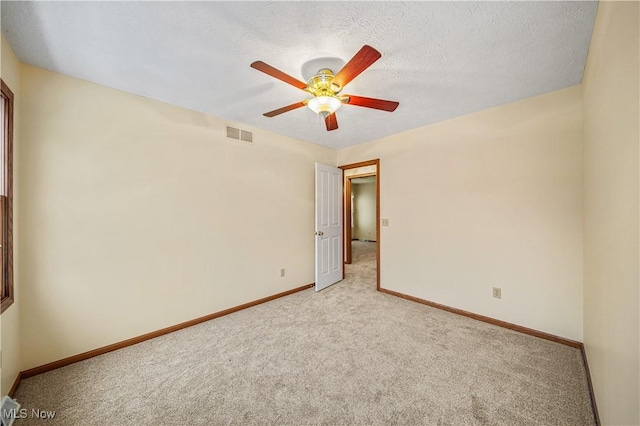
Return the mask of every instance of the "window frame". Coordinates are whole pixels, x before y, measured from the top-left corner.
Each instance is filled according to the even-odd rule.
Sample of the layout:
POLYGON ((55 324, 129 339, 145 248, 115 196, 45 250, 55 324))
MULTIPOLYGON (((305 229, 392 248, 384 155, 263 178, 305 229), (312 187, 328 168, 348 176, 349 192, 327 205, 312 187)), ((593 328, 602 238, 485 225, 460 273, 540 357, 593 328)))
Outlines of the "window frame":
POLYGON ((0 205, 4 212, 1 216, 2 236, 2 248, 0 249, 2 266, 2 272, 0 275, 1 296, 0 301, 0 314, 5 312, 6 309, 14 303, 13 256, 13 141, 14 119, 14 94, 5 83, 4 80, 0 79, 1 92, 2 96, 0 99, 4 104, 2 120, 2 124, 4 128, 4 140, 0 140, 0 148, 3 152, 3 158, 5 163, 4 172, 5 195, 0 195, 0 205))

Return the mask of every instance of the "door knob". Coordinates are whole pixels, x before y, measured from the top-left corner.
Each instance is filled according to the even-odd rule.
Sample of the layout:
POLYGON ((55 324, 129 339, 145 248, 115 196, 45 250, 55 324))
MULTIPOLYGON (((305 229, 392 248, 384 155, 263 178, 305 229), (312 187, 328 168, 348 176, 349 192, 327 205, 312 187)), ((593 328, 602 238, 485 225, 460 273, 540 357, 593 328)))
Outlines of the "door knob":
POLYGON ((323 234, 323 232, 322 231, 318 231, 314 233, 316 234, 314 235, 322 236, 323 234))

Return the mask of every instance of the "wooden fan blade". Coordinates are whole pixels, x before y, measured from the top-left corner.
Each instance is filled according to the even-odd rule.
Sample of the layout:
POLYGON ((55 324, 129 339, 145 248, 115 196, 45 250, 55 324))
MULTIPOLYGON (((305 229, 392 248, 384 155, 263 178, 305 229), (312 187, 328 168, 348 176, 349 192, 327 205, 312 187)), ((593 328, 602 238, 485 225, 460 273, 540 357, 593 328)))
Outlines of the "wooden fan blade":
POLYGON ((351 81, 381 57, 380 52, 370 46, 364 45, 354 56, 337 74, 332 81, 332 84, 338 85, 340 89, 343 88, 351 81))
POLYGON ((342 95, 349 98, 346 104, 352 105, 370 108, 392 112, 399 106, 399 102, 378 99, 372 98, 362 97, 350 95, 342 95))
POLYGON ((271 76, 282 81, 300 89, 304 90, 307 86, 307 84, 267 64, 261 61, 257 61, 249 65, 253 68, 271 76))
POLYGON ((306 105, 304 102, 299 102, 268 112, 263 114, 264 116, 269 117, 273 117, 286 112, 302 107, 306 105))
POLYGON ((337 129, 338 129, 338 125, 336 116, 335 112, 333 113, 328 115, 325 119, 326 127, 327 127, 327 131, 331 131, 337 129))

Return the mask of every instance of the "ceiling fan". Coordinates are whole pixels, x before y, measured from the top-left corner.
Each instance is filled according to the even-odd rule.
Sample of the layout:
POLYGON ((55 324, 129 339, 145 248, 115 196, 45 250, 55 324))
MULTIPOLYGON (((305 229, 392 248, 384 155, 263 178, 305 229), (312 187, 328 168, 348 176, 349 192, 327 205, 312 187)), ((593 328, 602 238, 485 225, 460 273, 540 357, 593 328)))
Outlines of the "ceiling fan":
POLYGON ((302 101, 262 114, 267 117, 272 117, 301 107, 306 106, 324 118, 327 130, 330 131, 339 128, 335 112, 344 104, 370 108, 392 112, 398 107, 399 102, 349 95, 341 94, 342 89, 356 77, 381 57, 380 52, 370 46, 364 45, 353 57, 335 76, 333 71, 327 68, 320 69, 306 84, 299 80, 261 61, 252 62, 251 67, 311 94, 313 98, 302 101))

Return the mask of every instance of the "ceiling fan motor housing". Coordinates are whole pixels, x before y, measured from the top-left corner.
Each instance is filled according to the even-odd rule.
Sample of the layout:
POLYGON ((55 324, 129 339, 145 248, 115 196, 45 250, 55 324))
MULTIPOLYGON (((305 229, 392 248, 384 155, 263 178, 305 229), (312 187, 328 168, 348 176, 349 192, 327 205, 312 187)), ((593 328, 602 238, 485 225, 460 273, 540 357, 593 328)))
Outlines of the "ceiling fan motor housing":
POLYGON ((336 85, 332 84, 334 77, 333 71, 327 68, 321 68, 312 78, 308 80, 308 86, 306 90, 312 94, 314 98, 308 101, 308 106, 315 112, 325 118, 340 108, 342 103, 340 98, 336 95, 339 90, 335 90, 336 85))
POLYGON ((341 88, 333 83, 332 82, 335 77, 333 71, 327 68, 324 68, 319 70, 315 76, 308 80, 308 91, 315 96, 336 96, 340 92, 341 88))

